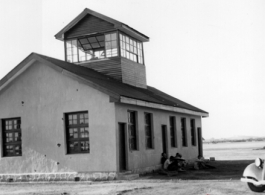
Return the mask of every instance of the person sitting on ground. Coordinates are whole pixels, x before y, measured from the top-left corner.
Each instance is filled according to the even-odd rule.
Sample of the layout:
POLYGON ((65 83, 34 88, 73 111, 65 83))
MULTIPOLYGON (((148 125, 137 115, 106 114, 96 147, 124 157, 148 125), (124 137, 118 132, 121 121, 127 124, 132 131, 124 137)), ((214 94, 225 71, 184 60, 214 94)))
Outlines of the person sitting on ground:
POLYGON ((206 163, 206 161, 205 161, 203 156, 199 155, 198 155, 197 159, 194 163, 194 169, 197 169, 195 170, 206 168, 214 169, 217 168, 213 166, 206 163))
POLYGON ((183 168, 187 166, 187 163, 185 159, 183 159, 181 154, 180 153, 176 153, 175 160, 178 161, 179 165, 179 167, 182 167, 183 168))
POLYGON ((162 156, 161 159, 161 163, 163 167, 165 161, 167 160, 167 156, 166 153, 163 152, 161 155, 162 156))
POLYGON ((175 160, 174 162, 174 157, 173 156, 169 156, 171 157, 164 162, 164 167, 162 167, 166 170, 171 171, 177 171, 178 169, 178 164, 177 164, 175 160))

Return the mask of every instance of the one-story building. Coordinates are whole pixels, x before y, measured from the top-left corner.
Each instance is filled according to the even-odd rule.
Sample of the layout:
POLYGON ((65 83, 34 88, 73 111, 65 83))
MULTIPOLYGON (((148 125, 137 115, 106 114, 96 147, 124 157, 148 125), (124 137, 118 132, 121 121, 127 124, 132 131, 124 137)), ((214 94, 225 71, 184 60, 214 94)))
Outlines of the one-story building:
POLYGON ((150 38, 125 24, 89 9, 85 10, 59 32, 55 35, 56 39, 63 41, 65 48, 65 61, 60 60, 34 53, 29 55, 0 81, 0 140, 1 144, 0 157, 0 174, 74 172, 82 173, 93 172, 112 172, 152 170, 157 169, 160 165, 161 152, 165 152, 169 156, 180 152, 186 160, 195 158, 198 154, 202 155, 202 117, 209 117, 207 112, 171 96, 153 87, 147 85, 143 43, 149 41, 150 38))

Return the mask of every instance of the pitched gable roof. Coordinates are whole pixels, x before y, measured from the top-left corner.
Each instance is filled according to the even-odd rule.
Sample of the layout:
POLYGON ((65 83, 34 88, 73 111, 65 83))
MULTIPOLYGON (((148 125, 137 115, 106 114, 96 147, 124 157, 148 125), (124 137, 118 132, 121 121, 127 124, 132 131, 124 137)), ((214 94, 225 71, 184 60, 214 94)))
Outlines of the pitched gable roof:
POLYGON ((127 25, 123 23, 104 15, 94 11, 87 8, 85 8, 83 12, 82 12, 68 24, 60 31, 55 35, 55 38, 60 40, 64 40, 64 34, 67 32, 80 22, 85 16, 90 15, 94 16, 110 23, 113 24, 115 29, 120 30, 138 39, 139 40, 144 42, 149 41, 149 37, 143 34, 127 25))
POLYGON ((208 116, 207 112, 200 109, 182 101, 167 94, 153 87, 149 86, 145 89, 132 86, 118 81, 112 78, 91 69, 53 58, 34 53, 32 53, 17 66, 0 81, 0 91, 17 76, 23 72, 28 67, 36 61, 39 61, 46 65, 50 66, 69 76, 72 76, 78 79, 82 80, 89 85, 109 95, 115 99, 119 102, 124 103, 131 103, 135 100, 135 103, 132 104, 146 106, 150 105, 155 106, 152 108, 165 109, 172 111, 181 112, 203 116, 208 116), (168 109, 169 107, 175 109, 168 109))

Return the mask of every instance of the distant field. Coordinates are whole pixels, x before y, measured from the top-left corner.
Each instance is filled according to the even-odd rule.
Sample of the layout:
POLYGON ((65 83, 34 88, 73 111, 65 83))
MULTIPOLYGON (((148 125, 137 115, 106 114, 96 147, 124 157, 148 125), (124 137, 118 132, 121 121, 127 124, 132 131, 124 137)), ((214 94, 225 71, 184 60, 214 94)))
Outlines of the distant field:
POLYGON ((204 157, 207 158, 211 157, 215 157, 216 160, 253 160, 258 157, 263 158, 265 159, 265 150, 256 150, 254 149, 262 148, 265 146, 265 142, 263 141, 259 141, 261 142, 239 142, 227 143, 207 144, 203 144, 204 157))

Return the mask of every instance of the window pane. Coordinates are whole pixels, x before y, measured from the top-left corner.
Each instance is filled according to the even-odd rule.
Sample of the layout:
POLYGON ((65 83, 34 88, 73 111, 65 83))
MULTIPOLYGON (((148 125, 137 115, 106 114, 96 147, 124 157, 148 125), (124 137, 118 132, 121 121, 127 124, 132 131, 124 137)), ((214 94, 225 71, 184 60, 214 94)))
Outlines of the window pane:
POLYGON ((125 36, 126 38, 126 43, 128 43, 129 45, 130 39, 129 41, 129 37, 125 36))
POLYGON ((88 40, 90 43, 94 43, 97 42, 96 38, 94 37, 89 37, 88 40))
POLYGON ((116 40, 116 33, 112 33, 114 34, 111 34, 111 40, 116 40))
POLYGON ((130 54, 127 50, 126 53, 126 58, 130 59, 130 54))
POLYGON ((66 44, 66 48, 71 48, 72 46, 71 45, 71 41, 67 41, 66 44))
POLYGON ((130 51, 133 52, 133 47, 134 46, 130 45, 130 51))
POLYGON ((100 47, 99 43, 93 43, 91 44, 92 48, 99 48, 100 47))
POLYGON ((69 148, 70 152, 74 153, 72 152, 78 152, 78 147, 79 149, 78 144, 78 142, 70 142, 69 144, 69 148))
POLYGON ((99 42, 100 46, 103 47, 105 46, 105 42, 99 42))
POLYGON ((89 141, 81 141, 80 143, 81 147, 81 151, 89 151, 89 141))
POLYGON ((106 34, 105 37, 105 41, 110 41, 111 39, 111 38, 110 34, 106 34))
POLYGON ((102 36, 97 36, 98 43, 99 42, 105 41, 104 40, 104 35, 100 35, 102 36))
POLYGON ((77 62, 78 60, 77 55, 73 55, 73 62, 77 62))
POLYGON ((93 47, 89 44, 85 44, 87 45, 83 45, 84 50, 88 50, 92 48, 93 47))
POLYGON ((111 42, 112 48, 117 48, 117 44, 116 40, 111 42))
POLYGON ((83 39, 79 39, 80 43, 83 44, 87 44, 88 42, 87 38, 83 39))
POLYGON ((106 50, 111 49, 111 42, 106 42, 106 50))
POLYGON ((126 44, 126 50, 129 51, 130 50, 130 46, 127 42, 126 44))
POLYGON ((137 60, 136 55, 133 55, 133 61, 136 62, 137 62, 137 60))
POLYGON ((134 50, 133 51, 136 55, 137 53, 137 48, 135 47, 133 47, 134 50))
POLYGON ((133 55, 134 54, 130 53, 130 60, 133 60, 133 55))

